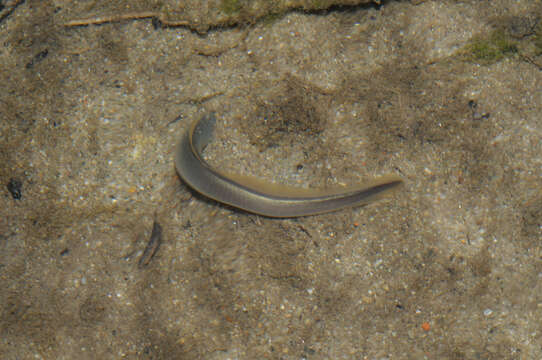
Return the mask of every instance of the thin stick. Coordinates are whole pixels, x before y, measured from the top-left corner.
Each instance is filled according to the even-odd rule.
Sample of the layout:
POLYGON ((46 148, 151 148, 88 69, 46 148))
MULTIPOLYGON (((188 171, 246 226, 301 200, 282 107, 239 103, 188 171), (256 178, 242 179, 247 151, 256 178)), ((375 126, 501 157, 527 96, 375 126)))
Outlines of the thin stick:
POLYGON ((165 18, 165 16, 161 13, 154 12, 148 11, 143 12, 132 12, 121 14, 105 16, 100 16, 88 18, 71 20, 65 23, 64 26, 69 27, 80 26, 84 26, 94 24, 99 24, 117 22, 127 20, 133 20, 151 18, 159 20, 163 24, 167 26, 188 26, 189 22, 185 20, 172 21, 165 18))
POLYGON ((535 66, 536 67, 540 70, 542 70, 542 65, 536 62, 535 60, 528 56, 523 54, 519 55, 527 62, 535 66))

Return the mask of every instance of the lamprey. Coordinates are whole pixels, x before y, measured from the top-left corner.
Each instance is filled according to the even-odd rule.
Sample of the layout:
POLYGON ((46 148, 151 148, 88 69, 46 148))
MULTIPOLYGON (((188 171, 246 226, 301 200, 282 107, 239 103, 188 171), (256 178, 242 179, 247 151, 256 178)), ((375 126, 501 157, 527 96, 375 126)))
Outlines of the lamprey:
POLYGON ((280 185, 264 181, 253 177, 223 172, 212 167, 205 161, 202 155, 203 150, 213 137, 216 120, 214 114, 208 114, 193 123, 190 128, 183 136, 177 148, 175 156, 175 164, 177 172, 184 182, 198 192, 216 201, 253 213, 269 217, 281 218, 306 216, 334 211, 344 208, 363 205, 383 197, 399 187, 403 182, 400 177, 393 175, 385 176, 364 184, 347 187, 337 187, 330 189, 317 190, 280 185))

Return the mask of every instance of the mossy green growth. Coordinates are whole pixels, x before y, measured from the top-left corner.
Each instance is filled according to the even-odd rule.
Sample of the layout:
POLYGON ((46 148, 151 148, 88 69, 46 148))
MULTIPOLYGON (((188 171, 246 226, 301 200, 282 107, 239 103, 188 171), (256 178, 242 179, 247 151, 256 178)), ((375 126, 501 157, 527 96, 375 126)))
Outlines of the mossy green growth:
POLYGON ((542 55, 542 21, 540 21, 536 27, 535 30, 534 39, 533 37, 533 42, 535 49, 534 51, 536 56, 538 56, 542 55))
POLYGON ((267 25, 271 25, 280 20, 285 16, 287 12, 285 11, 281 12, 272 12, 265 16, 264 16, 262 20, 263 24, 267 25))
POLYGON ((330 1, 326 0, 312 0, 311 3, 313 9, 318 10, 324 9, 328 8, 331 4, 330 5, 330 1))
POLYGON ((221 3, 221 8, 223 12, 229 15, 234 15, 238 13, 239 13, 242 8, 243 4, 242 5, 242 0, 222 0, 221 3))
POLYGON ((507 36, 504 30, 495 30, 486 37, 474 37, 468 45, 464 49, 463 53, 468 61, 489 65, 499 61, 506 57, 518 52, 517 44, 507 36))

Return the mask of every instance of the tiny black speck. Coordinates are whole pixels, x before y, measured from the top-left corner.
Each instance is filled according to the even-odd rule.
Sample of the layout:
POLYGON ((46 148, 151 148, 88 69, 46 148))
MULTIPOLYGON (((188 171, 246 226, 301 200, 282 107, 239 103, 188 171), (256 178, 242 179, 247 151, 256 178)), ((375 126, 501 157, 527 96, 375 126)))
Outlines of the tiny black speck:
POLYGON ((22 187, 22 183, 19 179, 11 178, 7 185, 8 190, 11 194, 14 199, 17 200, 21 199, 22 195, 21 189, 22 187))
POLYGON ((191 222, 190 221, 189 219, 182 227, 186 230, 191 228, 192 226, 191 222))
POLYGON ((158 30, 158 29, 162 28, 162 22, 158 19, 159 18, 153 17, 151 22, 154 29, 154 30, 158 30))

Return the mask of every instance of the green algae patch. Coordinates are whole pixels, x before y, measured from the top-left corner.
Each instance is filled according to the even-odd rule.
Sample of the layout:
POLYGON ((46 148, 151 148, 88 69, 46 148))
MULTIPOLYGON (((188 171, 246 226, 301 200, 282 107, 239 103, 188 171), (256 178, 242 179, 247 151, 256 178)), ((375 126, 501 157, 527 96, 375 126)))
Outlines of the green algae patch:
POLYGON ((221 9, 225 14, 230 15, 234 15, 238 14, 241 10, 243 6, 243 5, 240 0, 222 0, 221 5, 221 9))
POLYGON ((535 32, 533 40, 534 48, 534 52, 536 56, 538 56, 542 55, 542 21, 540 22, 539 22, 535 29, 535 32))
POLYGON ((325 0, 311 0, 309 3, 309 8, 311 8, 315 10, 322 10, 326 9, 331 6, 336 5, 334 2, 335 1, 325 0))
POLYGON ((492 32, 487 36, 477 36, 472 39, 468 45, 466 45, 462 52, 463 57, 468 61, 488 65, 495 63, 518 52, 517 44, 508 36, 504 30, 499 29, 492 32))

